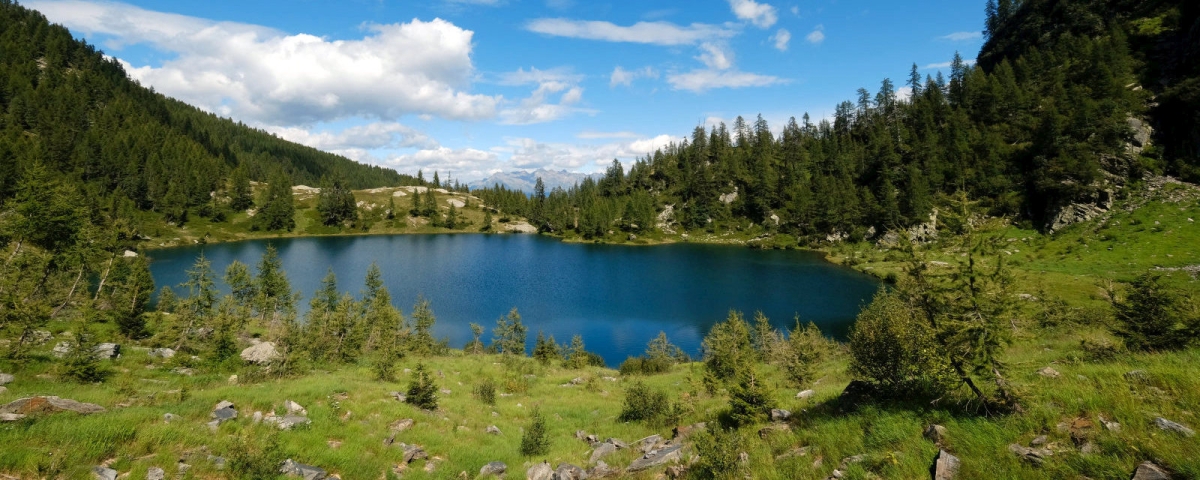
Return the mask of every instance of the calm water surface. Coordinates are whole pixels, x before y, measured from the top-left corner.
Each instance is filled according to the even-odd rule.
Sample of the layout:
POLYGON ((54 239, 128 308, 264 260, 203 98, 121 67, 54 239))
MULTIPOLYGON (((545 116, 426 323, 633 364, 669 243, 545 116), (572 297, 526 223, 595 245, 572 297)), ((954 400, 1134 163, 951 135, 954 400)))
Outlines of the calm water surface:
POLYGON ((870 277, 826 262, 812 252, 751 250, 743 247, 684 244, 644 247, 570 244, 534 235, 396 235, 392 236, 332 237, 261 240, 151 251, 152 270, 157 286, 175 286, 185 281, 185 272, 202 252, 211 261, 218 277, 234 259, 254 267, 269 244, 276 245, 293 287, 302 293, 301 314, 308 309, 308 302, 330 267, 337 274, 340 291, 359 292, 370 263, 378 263, 395 304, 407 315, 420 294, 431 301, 437 320, 435 335, 449 338, 452 346, 460 347, 470 340, 469 322, 479 323, 488 329, 483 338, 487 342, 496 319, 517 306, 530 333, 529 348, 539 330, 566 344, 574 334, 581 334, 589 350, 600 353, 612 367, 628 356, 643 353, 646 343, 663 330, 674 343, 696 356, 702 339, 712 325, 723 320, 730 310, 744 311, 749 321, 755 311, 763 311, 779 329, 790 327, 796 314, 805 322, 813 321, 827 334, 841 339, 861 307, 868 302, 880 284, 870 277))

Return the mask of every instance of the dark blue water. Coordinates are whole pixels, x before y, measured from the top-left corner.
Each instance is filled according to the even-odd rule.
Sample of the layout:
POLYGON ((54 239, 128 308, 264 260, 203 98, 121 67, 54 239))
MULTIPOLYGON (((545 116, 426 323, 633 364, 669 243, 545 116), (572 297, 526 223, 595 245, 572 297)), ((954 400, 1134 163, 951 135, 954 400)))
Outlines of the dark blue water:
POLYGON ((761 309, 779 329, 792 327, 794 315, 815 323, 828 335, 841 339, 863 305, 868 302, 880 284, 870 277, 829 263, 812 252, 751 250, 743 247, 684 244, 644 247, 563 243, 554 239, 529 235, 397 235, 393 236, 325 237, 252 241, 151 251, 153 275, 158 286, 175 286, 185 281, 185 272, 202 252, 212 263, 218 277, 234 259, 254 267, 270 242, 277 248, 294 289, 302 293, 302 313, 330 267, 337 274, 340 290, 359 293, 369 264, 378 262, 395 303, 407 315, 419 294, 430 300, 437 318, 435 335, 448 338, 456 349, 470 340, 469 322, 479 323, 488 329, 483 338, 487 342, 496 319, 517 306, 533 340, 539 330, 566 344, 574 334, 581 334, 589 350, 599 353, 612 366, 644 351, 647 342, 663 330, 674 343, 693 355, 699 354, 701 340, 713 324, 724 320, 730 310, 744 311, 748 320, 761 309))

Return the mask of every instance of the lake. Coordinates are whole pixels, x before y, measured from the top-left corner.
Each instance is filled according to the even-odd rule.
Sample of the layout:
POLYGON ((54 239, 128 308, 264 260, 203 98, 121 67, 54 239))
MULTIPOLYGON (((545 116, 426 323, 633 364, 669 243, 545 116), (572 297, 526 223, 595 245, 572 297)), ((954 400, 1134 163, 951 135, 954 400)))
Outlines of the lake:
POLYGON ((763 311, 779 329, 792 327, 796 314, 804 322, 814 321, 827 335, 843 339, 855 316, 879 288, 879 282, 864 274, 826 262, 818 253, 799 251, 763 251, 734 246, 687 244, 632 246, 563 243, 556 239, 532 235, 431 235, 348 236, 258 240, 150 251, 152 273, 158 286, 176 286, 185 281, 185 272, 202 252, 211 261, 218 278, 235 259, 254 267, 269 244, 275 245, 294 289, 302 293, 301 314, 308 309, 308 303, 330 267, 337 274, 339 290, 358 293, 372 261, 379 264, 393 300, 407 317, 419 295, 431 301, 437 320, 435 336, 449 338, 452 347, 460 348, 471 339, 469 323, 479 323, 487 329, 483 337, 486 344, 497 319, 516 306, 529 330, 529 349, 538 331, 554 336, 559 343, 568 343, 574 334, 581 334, 588 349, 601 355, 610 366, 616 366, 628 356, 642 354, 647 343, 662 330, 672 342, 696 357, 702 340, 712 325, 725 319, 730 310, 743 311, 750 322, 755 311, 763 311))

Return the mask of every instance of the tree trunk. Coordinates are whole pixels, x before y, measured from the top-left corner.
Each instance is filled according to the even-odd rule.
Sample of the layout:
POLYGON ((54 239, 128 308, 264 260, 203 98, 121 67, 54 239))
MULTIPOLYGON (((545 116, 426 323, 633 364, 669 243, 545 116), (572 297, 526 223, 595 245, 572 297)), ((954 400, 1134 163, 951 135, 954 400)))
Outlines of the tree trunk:
POLYGON ((111 267, 116 257, 116 253, 113 253, 109 260, 107 264, 104 272, 101 278, 95 295, 92 302, 97 302, 106 282, 107 277, 111 271, 111 267))
POLYGON ((86 266, 81 266, 71 288, 63 302, 53 310, 50 316, 51 319, 55 318, 63 308, 65 308, 72 298, 81 280, 85 267, 86 266))

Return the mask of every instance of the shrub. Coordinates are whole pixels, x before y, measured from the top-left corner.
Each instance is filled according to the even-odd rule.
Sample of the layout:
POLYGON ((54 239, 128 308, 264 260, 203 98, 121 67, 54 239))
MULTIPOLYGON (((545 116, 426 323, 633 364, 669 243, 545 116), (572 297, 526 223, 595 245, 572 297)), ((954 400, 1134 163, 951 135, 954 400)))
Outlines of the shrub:
POLYGON ((64 375, 73 380, 80 383, 88 383, 103 382, 108 376, 110 372, 96 356, 95 351, 97 345, 92 336, 82 326, 76 334, 71 345, 71 349, 64 359, 64 375))
POLYGON ((371 367, 376 380, 386 382, 391 382, 395 381, 395 360, 392 354, 386 353, 377 355, 371 367))
POLYGON ((249 431, 245 431, 234 439, 228 451, 228 463, 230 471, 238 478, 249 480, 276 478, 280 475, 280 466, 286 458, 279 444, 277 434, 273 433, 261 440, 257 440, 249 431))
POLYGON ((520 448, 520 452, 523 456, 530 457, 540 455, 545 455, 549 450, 549 441, 546 430, 545 420, 542 416, 538 407, 534 407, 532 414, 531 423, 524 433, 522 437, 520 448))
POLYGON ((663 392, 652 390, 642 382, 637 381, 627 390, 624 404, 618 420, 623 422, 640 421, 651 423, 660 422, 666 419, 670 413, 670 405, 667 395, 663 392))
POLYGON ((855 377, 873 383, 882 393, 900 396, 909 394, 928 395, 937 395, 945 391, 953 382, 954 378, 945 355, 939 353, 934 333, 925 321, 917 316, 916 312, 893 293, 879 292, 868 308, 861 312, 849 335, 851 359, 850 371, 855 377))
POLYGON ((1193 342, 1200 331, 1200 317, 1193 311, 1188 311, 1179 293, 1163 283, 1161 273, 1146 273, 1131 282, 1124 298, 1119 300, 1114 292, 1109 291, 1117 324, 1113 331, 1115 335, 1123 339, 1127 347, 1132 350, 1153 351, 1182 349, 1193 342))
POLYGON ((670 360, 661 358, 654 359, 643 357, 629 357, 619 366, 619 370, 622 375, 650 375, 668 372, 673 364, 670 360))
POLYGON ((678 363, 686 363, 691 361, 690 357, 678 347, 670 343, 664 331, 660 332, 656 338, 650 341, 644 354, 639 357, 629 357, 619 367, 620 372, 624 375, 644 374, 648 375, 669 372, 672 366, 678 363))
POLYGON ((548 365, 553 361, 559 361, 563 360, 563 356, 558 345, 552 335, 548 338, 540 331, 537 336, 534 349, 532 353, 533 358, 543 365, 548 365))
POLYGON ((706 372, 705 380, 711 390, 715 389, 716 384, 736 379, 744 372, 750 368, 755 353, 751 345, 749 326, 740 313, 731 311, 725 322, 714 325, 702 343, 704 353, 706 372))
POLYGON ((425 410, 435 410, 438 408, 437 393, 437 387, 423 364, 418 364, 414 372, 414 377, 408 388, 405 402, 425 410))
POLYGON ((785 350, 782 366, 787 377, 796 387, 802 387, 811 382, 815 365, 819 363, 824 356, 829 344, 816 325, 810 322, 807 326, 801 326, 797 317, 795 328, 790 331, 785 350))
POLYGON ((688 472, 690 478, 709 480, 723 480, 742 479, 745 474, 745 466, 740 462, 739 455, 743 450, 745 442, 735 429, 726 430, 715 426, 695 435, 694 446, 699 459, 688 472))
POLYGON ((1083 356, 1086 361, 1098 363, 1108 362, 1116 359, 1124 350, 1118 345, 1105 339, 1097 340, 1083 339, 1080 343, 1080 347, 1083 352, 1083 356))
POLYGON ((483 403, 494 406, 496 393, 495 383, 490 379, 485 379, 483 383, 475 387, 474 392, 475 396, 480 399, 483 403))
POLYGON ((758 380, 756 375, 751 371, 743 377, 731 391, 729 418, 732 424, 739 427, 756 423, 767 420, 772 409, 776 407, 776 403, 763 383, 758 380))

